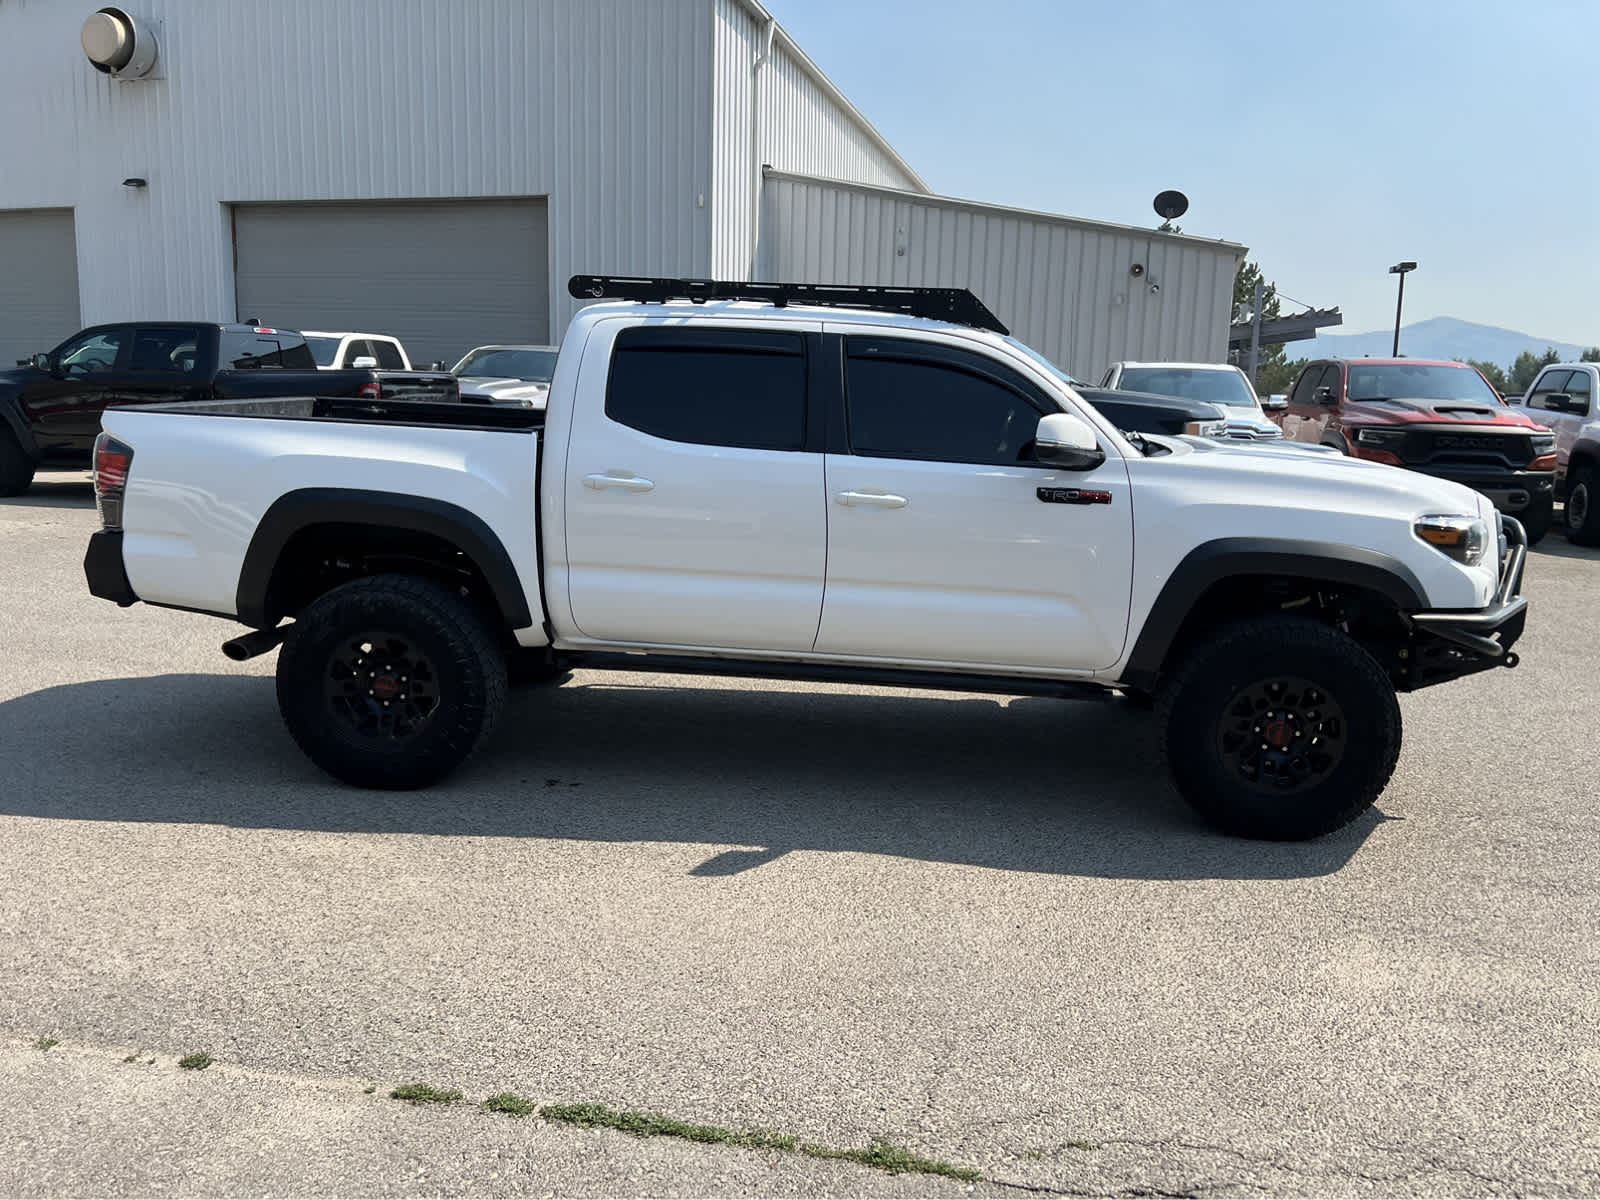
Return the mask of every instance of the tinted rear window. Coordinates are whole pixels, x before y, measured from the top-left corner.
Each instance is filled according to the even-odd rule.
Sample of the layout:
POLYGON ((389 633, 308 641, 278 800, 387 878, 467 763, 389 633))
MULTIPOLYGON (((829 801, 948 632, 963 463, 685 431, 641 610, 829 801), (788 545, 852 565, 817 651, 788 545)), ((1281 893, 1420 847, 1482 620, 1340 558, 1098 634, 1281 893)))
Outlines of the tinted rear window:
POLYGON ((280 369, 284 368, 314 370, 317 364, 311 350, 299 335, 285 332, 265 333, 243 333, 224 331, 221 336, 219 361, 225 369, 280 369))
POLYGON ((622 331, 614 345, 605 409, 610 419, 656 437, 685 443, 777 450, 801 450, 805 443, 806 365, 804 336, 799 333, 641 327, 622 331))

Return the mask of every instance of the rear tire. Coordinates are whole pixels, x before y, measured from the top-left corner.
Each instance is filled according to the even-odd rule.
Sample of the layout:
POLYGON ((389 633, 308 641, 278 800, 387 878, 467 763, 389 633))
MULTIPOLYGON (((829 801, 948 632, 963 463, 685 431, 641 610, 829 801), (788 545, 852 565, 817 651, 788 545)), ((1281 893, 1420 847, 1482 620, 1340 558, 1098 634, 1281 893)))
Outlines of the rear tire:
POLYGON ((315 764, 336 778, 359 787, 398 790, 422 788, 440 780, 472 755, 490 735, 504 705, 507 686, 506 658, 482 617, 455 592, 431 580, 405 575, 380 575, 352 581, 318 598, 295 620, 277 662, 277 693, 281 715, 295 741, 315 764))
POLYGON ((1292 841, 1315 838, 1346 825, 1372 805, 1392 775, 1401 745, 1401 714, 1391 681, 1369 653, 1342 632, 1308 618, 1274 615, 1243 620, 1219 631, 1187 653, 1160 696, 1163 753, 1179 791, 1202 818, 1223 832, 1247 838, 1292 841))
POLYGON ((1595 467, 1587 464, 1578 468, 1568 480, 1564 517, 1566 536, 1572 543, 1588 546, 1600 545, 1600 483, 1595 467))
POLYGON ((1538 544, 1554 524, 1553 498, 1547 496, 1542 499, 1533 501, 1518 517, 1524 528, 1529 546, 1538 544))
POLYGON ((23 449, 12 431, 0 424, 0 497, 11 497, 24 494, 31 486, 34 478, 36 466, 23 449))

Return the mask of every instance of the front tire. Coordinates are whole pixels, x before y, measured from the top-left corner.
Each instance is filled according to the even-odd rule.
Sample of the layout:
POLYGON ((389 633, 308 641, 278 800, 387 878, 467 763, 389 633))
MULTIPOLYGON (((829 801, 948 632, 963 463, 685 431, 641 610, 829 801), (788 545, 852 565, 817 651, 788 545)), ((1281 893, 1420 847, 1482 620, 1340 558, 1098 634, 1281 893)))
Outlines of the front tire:
POLYGON ((1243 620, 1217 632, 1188 653, 1162 692, 1160 710, 1164 754, 1178 790, 1204 820, 1226 833, 1253 839, 1296 841, 1322 836, 1349 823, 1373 804, 1393 773, 1401 745, 1401 714, 1391 681, 1369 653, 1342 632, 1308 618, 1273 615, 1243 620))
POLYGON ((1553 508, 1553 498, 1548 495, 1541 499, 1534 500, 1518 517, 1524 528, 1529 546, 1537 545, 1545 536, 1554 523, 1553 508))
POLYGON ((1600 481, 1594 466, 1584 465, 1574 472, 1568 483, 1564 512, 1565 528, 1568 540, 1576 544, 1588 546, 1600 545, 1600 507, 1596 506, 1600 498, 1600 481))
POLYGON ((26 453, 11 430, 0 424, 0 497, 10 497, 22 495, 30 488, 34 479, 36 466, 26 453))
POLYGON ((454 591, 431 580, 405 575, 379 575, 348 582, 317 599, 298 617, 283 645, 277 664, 277 693, 281 716, 297 744, 317 766, 336 778, 359 787, 398 790, 422 788, 439 781, 472 755, 489 736, 503 708, 507 688, 506 659, 482 617, 454 591))

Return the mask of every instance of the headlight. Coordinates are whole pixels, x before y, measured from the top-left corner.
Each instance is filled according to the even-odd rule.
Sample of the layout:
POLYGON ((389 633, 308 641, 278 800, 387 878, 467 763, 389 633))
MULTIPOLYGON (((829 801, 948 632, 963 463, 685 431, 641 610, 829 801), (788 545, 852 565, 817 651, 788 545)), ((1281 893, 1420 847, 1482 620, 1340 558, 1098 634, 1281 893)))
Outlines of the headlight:
POLYGON ((1192 421, 1185 424, 1184 431, 1186 435, 1210 438, 1219 437, 1223 434, 1226 428, 1226 421, 1192 421))
POLYGON ((1537 433, 1532 435, 1532 448, 1534 457, 1540 457, 1556 452, 1556 439, 1554 433, 1537 433))
POLYGON ((1430 515, 1419 518, 1414 524, 1414 532, 1422 540, 1464 565, 1475 566, 1482 562, 1489 543, 1489 533, 1487 525, 1483 520, 1471 517, 1450 515, 1430 515))
POLYGON ((1356 440, 1359 445, 1381 448, 1393 448, 1398 446, 1404 441, 1405 431, 1401 430, 1370 428, 1362 428, 1357 431, 1356 440))

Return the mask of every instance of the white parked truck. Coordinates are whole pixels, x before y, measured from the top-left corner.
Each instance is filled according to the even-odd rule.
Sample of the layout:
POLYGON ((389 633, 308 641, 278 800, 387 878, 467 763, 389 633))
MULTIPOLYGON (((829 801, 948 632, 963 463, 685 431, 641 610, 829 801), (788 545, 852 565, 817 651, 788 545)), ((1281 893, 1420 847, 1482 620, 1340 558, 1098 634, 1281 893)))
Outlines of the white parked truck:
POLYGON ((84 564, 94 595, 213 613, 251 628, 223 648, 238 659, 276 647, 279 709, 297 743, 326 772, 359 786, 412 789, 440 780, 484 743, 502 709, 510 666, 550 675, 574 667, 826 680, 1080 698, 1124 692, 1158 701, 1161 742, 1179 791, 1212 824, 1241 835, 1296 840, 1335 830, 1369 807, 1387 783, 1401 748, 1399 693, 1495 666, 1512 666, 1525 615, 1522 529, 1467 487, 1385 466, 1283 447, 1121 434, 966 291, 575 277, 573 295, 610 301, 580 309, 564 338, 546 410, 317 399, 206 403, 108 410, 95 461, 101 522, 84 564))

